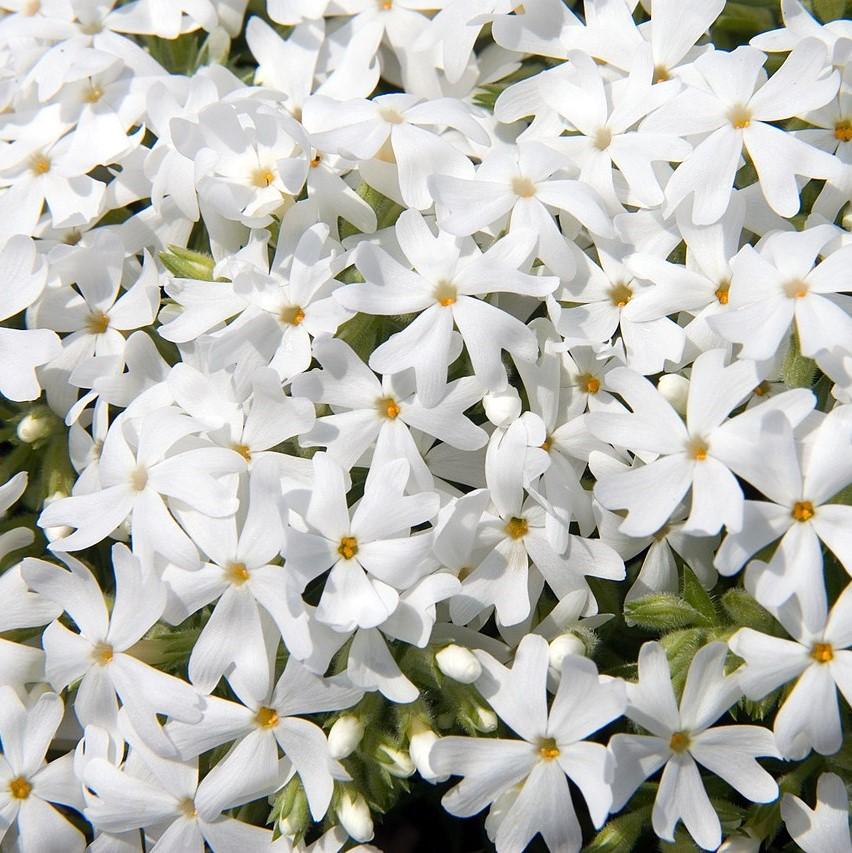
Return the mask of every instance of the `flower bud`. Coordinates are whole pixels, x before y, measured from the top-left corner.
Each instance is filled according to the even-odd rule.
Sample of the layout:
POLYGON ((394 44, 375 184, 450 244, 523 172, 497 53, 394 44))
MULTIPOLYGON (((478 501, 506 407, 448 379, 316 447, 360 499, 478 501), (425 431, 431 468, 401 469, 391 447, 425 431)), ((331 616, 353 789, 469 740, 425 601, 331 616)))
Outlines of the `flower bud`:
POLYGON ((561 670, 562 663, 567 656, 572 655, 584 656, 586 653, 586 647, 582 640, 576 635, 569 632, 556 637, 549 645, 549 662, 550 666, 557 670, 561 670))
POLYGON ((489 733, 495 731, 498 726, 498 720, 497 716, 490 708, 480 707, 477 710, 476 728, 483 733, 489 733))
POLYGON ((436 654, 435 659, 438 667, 443 674, 452 679, 461 683, 468 684, 472 683, 478 679, 482 671, 481 664, 469 649, 451 643, 436 654))
POLYGON ((337 808, 337 816, 340 823, 352 839, 359 842, 365 842, 371 840, 374 834, 373 823, 368 805, 361 794, 352 794, 348 791, 344 791, 341 795, 337 808))
POLYGON ((16 432, 19 440, 24 443, 33 444, 45 438, 51 433, 53 425, 50 418, 31 413, 27 413, 18 424, 16 432))
POLYGON ((407 778, 414 774, 416 768, 408 752, 388 744, 381 744, 377 749, 377 759, 387 772, 398 778, 407 778))
POLYGON ((522 406, 518 391, 510 385, 506 390, 499 392, 490 392, 485 394, 483 398, 483 405, 489 421, 497 427, 507 427, 520 416, 522 406))
MULTIPOLYGON (((58 526, 44 528, 43 532, 46 539, 51 542, 69 535, 73 532, 73 528, 63 525, 58 526)), ((44 507, 53 502, 67 497, 68 495, 61 492, 55 492, 44 499, 44 507)))
POLYGON ((351 714, 347 714, 337 719, 328 734, 328 740, 329 750, 332 757, 339 760, 347 757, 356 749, 364 734, 364 726, 359 718, 351 714))
POLYGON ((678 374, 665 374, 658 379, 657 388, 660 393, 680 415, 685 415, 687 406, 687 401, 689 389, 689 381, 684 377, 678 374))
POLYGON ((429 755, 433 744, 439 739, 435 732, 423 726, 421 730, 411 735, 409 743, 409 754, 421 777, 426 780, 433 783, 445 781, 449 776, 438 776, 433 769, 429 760, 429 755))

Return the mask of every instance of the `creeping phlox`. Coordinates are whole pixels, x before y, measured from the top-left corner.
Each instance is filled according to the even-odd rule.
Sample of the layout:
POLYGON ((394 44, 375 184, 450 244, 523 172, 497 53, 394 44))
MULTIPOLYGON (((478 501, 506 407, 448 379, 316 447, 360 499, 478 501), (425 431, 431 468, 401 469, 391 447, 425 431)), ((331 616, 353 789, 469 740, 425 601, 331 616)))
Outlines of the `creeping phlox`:
POLYGON ((845 0, 231 0, 0 0, 0 849, 25 853, 332 853, 400 846, 383 814, 404 811, 418 849, 625 853, 658 849, 850 853, 852 654, 852 21, 845 0), (479 822, 410 818, 406 804, 436 787, 448 815, 479 822))

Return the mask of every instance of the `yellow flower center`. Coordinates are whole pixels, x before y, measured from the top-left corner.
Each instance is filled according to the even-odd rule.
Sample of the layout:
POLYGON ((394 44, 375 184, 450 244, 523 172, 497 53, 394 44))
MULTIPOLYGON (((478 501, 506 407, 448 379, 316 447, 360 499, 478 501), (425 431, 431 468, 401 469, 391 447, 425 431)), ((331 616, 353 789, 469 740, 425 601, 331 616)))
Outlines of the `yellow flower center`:
POLYGON ((594 395, 600 391, 601 385, 600 379, 592 374, 587 373, 585 374, 581 374, 578 378, 578 385, 580 389, 586 393, 594 395))
POLYGON ((271 185, 275 179, 275 174, 269 167, 263 167, 253 171, 251 175, 251 183, 256 187, 261 188, 265 188, 271 185))
POLYGON ((611 303, 619 309, 624 307, 629 303, 632 298, 633 294, 632 288, 628 285, 624 283, 619 283, 612 286, 609 291, 611 303))
POLYGON ((814 516, 815 512, 812 502, 808 501, 799 501, 794 504, 791 513, 792 517, 797 521, 802 522, 806 522, 814 516))
POLYGON ((247 445, 240 443, 232 443, 230 448, 236 452, 244 458, 246 462, 250 462, 252 458, 251 450, 247 445))
POLYGON ((396 400, 391 397, 386 397, 378 400, 376 405, 380 416, 387 419, 392 420, 396 419, 401 412, 401 408, 396 400))
POLYGON ((655 66, 653 74, 653 83, 664 82, 669 80, 671 76, 667 67, 661 64, 655 66))
POLYGON ((519 539, 527 535, 529 529, 528 522, 525 518, 517 517, 512 517, 505 526, 505 531, 512 539, 519 539))
POLYGON ((753 392, 755 396, 762 397, 766 395, 770 391, 770 386, 768 382, 764 379, 759 385, 754 388, 753 392))
POLYGON ((819 663, 828 663, 832 661, 834 657, 834 652, 833 647, 830 643, 818 642, 813 645, 810 657, 819 663))
POLYGON ((82 100, 86 103, 96 103, 103 97, 103 90, 96 84, 92 83, 82 94, 82 100))
POLYGON ((705 461, 708 457, 709 447, 705 440, 698 438, 694 438, 689 443, 687 447, 687 451, 689 455, 693 460, 701 462, 705 461))
POLYGON ((546 761, 552 761, 559 757, 560 751, 554 738, 546 738, 541 740, 538 752, 542 759, 546 761))
POLYGON ((729 280, 723 280, 715 291, 714 294, 718 302, 722 305, 727 305, 729 302, 729 292, 731 284, 729 280))
POLYGON ((10 781, 8 786, 12 799, 23 800, 28 798, 32 790, 32 785, 24 776, 18 776, 10 781))
POLYGON ((296 326, 300 325, 305 320, 305 313, 302 307, 295 305, 282 308, 279 315, 280 321, 285 324, 296 326))
POLYGON ((442 306, 447 307, 456 303, 458 296, 457 288, 450 282, 445 280, 440 280, 433 292, 434 299, 442 306))
POLYGON ((240 586, 250 579, 250 573, 244 562, 232 562, 227 564, 225 571, 226 576, 229 581, 236 586, 240 586))
POLYGON ((358 542, 356 537, 350 536, 345 536, 341 538, 337 551, 340 556, 347 560, 354 558, 358 552, 358 542))
POLYGON ((51 165, 51 160, 45 155, 41 153, 37 153, 32 156, 30 162, 31 171, 36 175, 43 175, 50 171, 51 165))
POLYGON ((140 492, 145 489, 148 481, 148 473, 144 466, 139 466, 130 474, 130 485, 135 491, 140 492))
POLYGON ((834 135, 837 140, 843 142, 848 142, 852 141, 852 119, 846 119, 838 120, 834 130, 834 135))
POLYGON ((529 178, 521 176, 517 176, 512 179, 511 185, 513 192, 518 196, 522 198, 528 198, 533 197, 536 193, 536 188, 534 182, 529 178))
MULTIPOLYGON (((385 121, 391 124, 398 125, 404 123, 405 121, 404 117, 396 110, 392 108, 382 108, 379 112, 380 117, 385 121)), ((390 6, 386 7, 390 9, 390 6)))
POLYGON ((103 311, 97 310, 89 314, 85 322, 85 328, 89 334, 97 335, 105 333, 110 323, 110 318, 103 311))
POLYGON ((255 722, 258 727, 268 729, 274 728, 279 723, 279 715, 275 709, 263 705, 257 712, 255 716, 255 722))
POLYGON ((593 139, 593 143, 595 148, 601 151, 606 150, 612 142, 612 133, 608 128, 604 127, 597 130, 593 139))
POLYGON ((178 805, 179 810, 183 816, 189 819, 195 818, 197 815, 197 811, 194 802, 191 798, 188 797, 181 800, 178 805))
POLYGON ((746 107, 742 105, 738 105, 729 110, 728 117, 731 124, 735 129, 745 129, 750 127, 752 115, 750 110, 746 107))
POLYGON ((317 152, 314 157, 311 159, 309 164, 312 169, 318 167, 321 161, 321 155, 317 152))
POLYGON ((795 279, 785 284, 785 291, 788 297, 798 299, 804 298, 809 293, 809 287, 807 283, 799 279, 795 279))
POLYGON ((670 749, 676 753, 681 753, 687 750, 690 745, 690 738, 688 733, 684 731, 677 731, 672 734, 670 740, 670 749))
POLYGON ((114 653, 112 646, 106 643, 97 643, 92 650, 92 657, 96 664, 103 666, 110 663, 113 659, 114 653))
POLYGON ((552 436, 548 435, 540 446, 540 448, 547 452, 551 450, 554 440, 552 436))

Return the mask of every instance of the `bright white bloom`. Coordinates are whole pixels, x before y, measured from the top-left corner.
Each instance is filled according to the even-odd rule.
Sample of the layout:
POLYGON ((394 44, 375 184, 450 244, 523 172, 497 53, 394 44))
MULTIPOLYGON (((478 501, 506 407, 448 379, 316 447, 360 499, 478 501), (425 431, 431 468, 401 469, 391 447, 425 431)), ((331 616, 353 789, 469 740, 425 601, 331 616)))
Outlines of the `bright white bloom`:
POLYGON ((781 806, 781 811, 787 830, 798 845, 806 853, 842 853, 852 848, 849 821, 849 803, 846 785, 840 777, 833 773, 823 773, 819 778, 815 808, 811 809, 798 797, 785 792, 781 806))
POLYGON ((82 811, 83 803, 81 783, 74 775, 72 764, 73 755, 69 753, 45 764, 45 757, 62 719, 63 701, 54 693, 44 693, 29 707, 25 706, 10 687, 3 685, 0 689, 0 737, 3 749, 0 759, 0 840, 18 837, 11 842, 22 853, 39 853, 50 850, 62 850, 71 853, 83 853, 86 837, 50 804, 56 803, 82 811), (16 830, 9 831, 13 824, 16 830))
POLYGON ((119 737, 117 719, 119 698, 134 727, 152 748, 163 754, 174 754, 174 746, 156 718, 158 713, 195 723, 201 719, 200 698, 190 685, 146 664, 129 652, 160 617, 165 604, 165 589, 122 544, 116 544, 112 551, 116 588, 115 600, 110 613, 95 578, 86 566, 68 555, 64 557, 68 570, 42 560, 26 559, 21 573, 31 588, 66 611, 78 628, 78 633, 72 632, 57 619, 45 629, 41 639, 46 655, 45 671, 48 680, 58 691, 79 680, 74 706, 75 713, 82 726, 93 724, 105 729, 114 737, 119 737))
POLYGON ((580 788, 596 827, 602 825, 611 807, 612 759, 604 746, 585 740, 594 732, 622 714, 626 703, 623 682, 598 676, 595 665, 586 658, 568 657, 563 663, 561 684, 548 711, 546 685, 548 665, 548 644, 543 638, 530 634, 520 643, 512 669, 505 668, 484 651, 477 654, 484 671, 476 685, 504 722, 519 736, 520 740, 448 737, 437 740, 430 753, 430 763, 436 772, 465 776, 441 801, 451 813, 461 817, 474 815, 490 804, 493 811, 504 807, 504 798, 510 796, 493 837, 499 853, 521 853, 539 832, 552 851, 578 851, 583 841, 568 787, 566 776, 580 788))
POLYGON ((817 596, 810 612, 804 612, 797 598, 793 597, 779 607, 766 606, 781 623, 792 639, 773 637, 748 628, 741 628, 728 642, 733 652, 745 660, 745 664, 737 673, 742 690, 749 699, 761 699, 775 688, 796 681, 775 717, 774 729, 778 746, 782 754, 789 759, 801 759, 813 749, 822 754, 831 754, 840 749, 843 739, 837 693, 838 688, 848 703, 852 701, 852 583, 845 589, 827 614, 823 596, 817 596))
POLYGON ((780 757, 771 732, 759 726, 736 725, 711 727, 716 720, 735 704, 741 693, 737 678, 723 674, 727 649, 723 643, 712 643, 699 650, 691 663, 679 708, 676 702, 665 652, 659 643, 646 643, 639 653, 639 682, 627 686, 628 703, 626 716, 649 731, 650 735, 616 734, 609 742, 615 761, 613 810, 621 808, 645 779, 664 766, 652 813, 653 828, 661 839, 673 841, 675 825, 680 819, 701 848, 717 849, 722 839, 719 820, 703 785, 697 763, 718 775, 745 797, 755 802, 770 802, 778 797, 778 787, 772 777, 754 759, 759 756, 780 757))

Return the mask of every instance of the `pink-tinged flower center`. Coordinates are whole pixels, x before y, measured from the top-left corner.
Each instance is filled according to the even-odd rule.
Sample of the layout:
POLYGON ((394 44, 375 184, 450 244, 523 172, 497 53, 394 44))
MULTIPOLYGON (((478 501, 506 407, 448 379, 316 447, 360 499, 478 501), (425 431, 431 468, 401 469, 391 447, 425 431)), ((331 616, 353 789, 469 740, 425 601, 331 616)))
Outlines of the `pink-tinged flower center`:
POLYGON ((341 538, 337 551, 340 556, 347 560, 352 559, 358 554, 358 541, 356 537, 352 536, 345 536, 341 538))
POLYGON ((519 517, 512 517, 507 523, 505 527, 505 532, 513 539, 520 539, 527 535, 529 529, 528 522, 525 518, 519 517))
POLYGON ((798 501, 793 506, 791 513, 792 517, 797 521, 802 522, 806 522, 814 516, 815 512, 812 502, 808 501, 798 501))
POLYGON ((830 643, 818 642, 813 645, 810 657, 817 662, 823 664, 831 662, 834 657, 834 652, 833 647, 830 643))
POLYGON ((9 781, 8 788, 12 798, 19 800, 24 800, 28 798, 32 790, 32 785, 24 776, 19 776, 9 781))
POLYGON ((690 738, 688 733, 684 731, 676 731, 671 736, 669 745, 671 750, 676 753, 681 753, 687 750, 690 745, 690 738))

